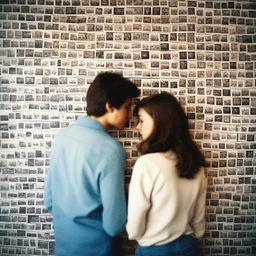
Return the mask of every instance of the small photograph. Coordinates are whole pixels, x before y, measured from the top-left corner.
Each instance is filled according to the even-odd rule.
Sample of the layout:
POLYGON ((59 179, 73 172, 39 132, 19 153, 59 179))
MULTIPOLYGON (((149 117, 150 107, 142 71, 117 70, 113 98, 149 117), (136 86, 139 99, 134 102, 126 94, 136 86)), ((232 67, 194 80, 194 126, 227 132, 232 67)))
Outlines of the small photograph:
POLYGON ((171 33, 170 36, 170 41, 177 41, 177 33, 171 33))
POLYGON ((124 40, 127 41, 131 41, 132 40, 131 33, 124 33, 124 40))
POLYGON ((161 43, 161 51, 168 51, 169 49, 169 43, 161 43))
POLYGON ((113 32, 106 32, 106 40, 113 40, 113 32))
POLYGON ((139 42, 132 42, 131 47, 133 49, 139 49, 137 50, 141 49, 141 43, 139 42))
POLYGON ((180 69, 187 69, 187 61, 180 61, 180 69))
POLYGON ((188 96, 187 99, 187 103, 191 103, 191 104, 195 103, 195 96, 188 96))
POLYGON ((152 61, 151 64, 151 68, 159 68, 159 62, 155 61, 152 61))
POLYGON ((163 60, 170 60, 171 58, 171 54, 169 53, 164 53, 161 55, 163 60))
MULTIPOLYGON (((150 46, 150 50, 155 51, 159 51, 160 49, 160 48, 159 44, 151 44, 150 46)), ((152 54, 151 55, 152 57, 152 54)))
POLYGON ((165 78, 166 78, 171 76, 171 72, 166 70, 161 70, 160 77, 165 78))
POLYGON ((236 115, 240 114, 240 108, 238 107, 232 107, 232 114, 234 115, 238 114, 236 115))
POLYGON ((195 107, 193 106, 187 106, 186 109, 187 112, 195 112, 195 107))
POLYGON ((197 63, 197 68, 204 69, 206 66, 206 62, 200 62, 202 61, 198 62, 197 63))
POLYGON ((149 41, 149 34, 147 33, 134 33, 133 36, 133 40, 142 41, 149 41))
POLYGON ((187 59, 187 52, 180 52, 179 54, 179 58, 182 59, 187 59))
POLYGON ((134 157, 138 157, 138 151, 132 150, 132 152, 131 156, 134 157))
POLYGON ((115 7, 114 10, 114 15, 124 15, 125 13, 125 9, 123 8, 119 8, 115 7))
POLYGON ((160 59, 160 54, 159 53, 151 52, 151 59, 160 59))
POLYGON ((159 81, 153 81, 152 84, 153 89, 154 88, 158 88, 159 86, 159 81))
POLYGON ((124 147, 131 147, 131 141, 124 141, 123 143, 124 147))
MULTIPOLYGON (((140 132, 133 132, 133 138, 136 139, 141 137, 139 133, 140 132)), ((138 144, 136 141, 134 144, 133 142, 133 147, 136 147, 137 143, 138 144)))
POLYGON ((152 11, 151 7, 144 7, 144 15, 151 15, 152 11))
POLYGON ((214 110, 214 114, 222 114, 222 108, 215 108, 214 110))
POLYGON ((142 92, 144 97, 153 95, 158 93, 158 90, 148 89, 143 89, 143 91, 142 92))
POLYGON ((160 74, 159 70, 152 70, 151 72, 151 76, 154 77, 159 77, 160 75, 160 74))
POLYGON ((190 51, 186 54, 188 55, 188 59, 195 59, 195 52, 192 52, 190 51))
POLYGON ((191 87, 189 88, 194 87, 195 87, 195 85, 196 81, 194 80, 188 80, 188 87, 191 87))
POLYGON ((131 8, 129 7, 127 8, 126 9, 126 15, 130 14, 133 15, 143 15, 143 7, 131 7, 131 8))
POLYGON ((127 131, 127 138, 128 138, 132 139, 133 137, 133 131, 127 131))
POLYGON ((93 51, 84 51, 83 57, 85 58, 89 58, 94 59, 95 55, 95 52, 93 51))
POLYGON ((126 138, 126 131, 120 131, 118 132, 119 138, 126 138))
MULTIPOLYGON (((168 81, 161 81, 160 83, 160 87, 164 88, 168 88, 168 81)), ((170 82, 172 83, 176 83, 176 87, 170 87, 173 88, 177 88, 177 82, 170 82)))
MULTIPOLYGON (((124 55, 124 59, 129 60, 127 59, 131 60, 132 58, 132 54, 130 53, 125 52, 124 55)), ((124 64, 128 64, 126 61, 124 64)))
POLYGON ((124 59, 124 54, 120 52, 116 52, 114 56, 115 59, 124 59))
POLYGON ((141 59, 149 59, 149 51, 142 51, 141 54, 141 59))
POLYGON ((233 105, 236 106, 234 105, 239 105, 239 107, 242 103, 242 99, 240 98, 233 98, 233 105))

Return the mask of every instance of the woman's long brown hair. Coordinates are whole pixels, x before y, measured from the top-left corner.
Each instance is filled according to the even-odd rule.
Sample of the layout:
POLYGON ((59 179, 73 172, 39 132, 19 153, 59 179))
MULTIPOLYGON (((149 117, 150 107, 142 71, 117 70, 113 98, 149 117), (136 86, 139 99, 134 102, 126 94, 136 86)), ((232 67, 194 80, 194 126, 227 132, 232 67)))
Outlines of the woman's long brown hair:
POLYGON ((143 108, 152 118, 154 122, 154 126, 152 134, 138 145, 138 149, 141 154, 160 152, 164 152, 171 150, 176 154, 177 160, 177 167, 180 177, 187 178, 189 179, 194 177, 201 167, 206 165, 204 157, 191 137, 189 133, 189 127, 186 115, 180 104, 174 96, 168 93, 163 93, 155 95, 143 99, 135 106, 135 115, 137 115, 140 108, 143 108))

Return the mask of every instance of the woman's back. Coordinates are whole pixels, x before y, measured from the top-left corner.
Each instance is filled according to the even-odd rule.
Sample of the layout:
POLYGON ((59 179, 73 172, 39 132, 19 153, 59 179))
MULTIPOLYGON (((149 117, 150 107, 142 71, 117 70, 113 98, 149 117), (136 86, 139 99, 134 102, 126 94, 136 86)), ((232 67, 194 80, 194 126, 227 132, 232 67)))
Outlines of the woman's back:
POLYGON ((164 153, 152 153, 144 155, 137 160, 133 170, 133 174, 130 186, 129 200, 132 204, 129 203, 128 216, 128 220, 127 229, 130 239, 136 239, 140 245, 146 246, 154 244, 159 245, 169 243, 184 234, 191 234, 196 237, 201 237, 205 230, 205 198, 207 182, 203 170, 200 170, 193 179, 180 178, 176 166, 177 161, 175 154, 171 151, 164 153))
POLYGON ((137 104, 134 112, 138 117, 138 123, 137 128, 143 140, 138 144, 138 150, 142 156, 138 159, 133 169, 129 194, 128 219, 127 229, 130 239, 134 239, 138 241, 139 245, 136 250, 136 256, 174 256, 178 255, 189 256, 197 256, 197 251, 196 238, 200 237, 204 234, 205 226, 205 202, 207 181, 204 174, 202 167, 206 165, 204 157, 191 137, 189 131, 189 124, 185 113, 182 107, 175 97, 168 93, 161 93, 143 99, 137 104))

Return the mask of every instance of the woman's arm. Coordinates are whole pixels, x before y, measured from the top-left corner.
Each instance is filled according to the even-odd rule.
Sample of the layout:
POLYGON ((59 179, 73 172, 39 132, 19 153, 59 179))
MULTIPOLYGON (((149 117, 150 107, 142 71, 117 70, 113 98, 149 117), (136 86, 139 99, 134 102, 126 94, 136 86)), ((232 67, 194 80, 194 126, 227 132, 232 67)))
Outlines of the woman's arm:
POLYGON ((128 221, 126 227, 128 233, 129 239, 134 240, 139 240, 143 235, 146 229, 146 224, 147 226, 146 220, 149 209, 151 205, 151 195, 153 184, 153 182, 148 170, 139 159, 136 163, 133 169, 133 172, 129 189, 128 208, 128 221))
POLYGON ((206 201, 207 183, 207 179, 203 174, 202 181, 202 182, 199 195, 195 208, 195 212, 193 217, 191 223, 190 223, 194 231, 194 233, 195 237, 199 238, 203 236, 205 231, 205 209, 206 201))

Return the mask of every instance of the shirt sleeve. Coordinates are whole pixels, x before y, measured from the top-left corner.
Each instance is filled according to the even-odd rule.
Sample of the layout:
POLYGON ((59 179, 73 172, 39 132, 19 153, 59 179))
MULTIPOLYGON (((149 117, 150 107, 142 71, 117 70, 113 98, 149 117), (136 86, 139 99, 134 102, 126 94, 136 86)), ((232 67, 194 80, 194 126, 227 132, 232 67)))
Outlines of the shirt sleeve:
POLYGON ((203 173, 203 175, 202 182, 199 195, 195 208, 195 212, 193 218, 191 222, 191 225, 194 231, 194 235, 196 238, 200 238, 204 235, 205 229, 205 209, 206 201, 207 183, 207 179, 203 173))
POLYGON ((147 172, 149 171, 139 158, 136 163, 134 167, 129 189, 128 210, 128 221, 126 227, 128 233, 129 239, 135 240, 139 240, 145 232, 146 228, 146 217, 148 212, 151 205, 151 195, 153 187, 153 181, 151 175, 147 172))
POLYGON ((121 148, 118 147, 116 151, 109 152, 107 157, 106 162, 104 160, 104 166, 102 166, 102 172, 100 178, 100 188, 101 198, 103 206, 103 213, 102 217, 103 223, 103 227, 107 234, 113 237, 115 236, 124 230, 126 221, 126 204, 124 182, 125 160, 125 151, 121 148))
POLYGON ((45 180, 44 197, 44 205, 48 212, 52 212, 52 186, 51 181, 52 177, 51 176, 52 172, 51 171, 52 167, 54 164, 54 159, 56 159, 52 156, 54 156, 54 150, 55 152, 54 145, 54 140, 52 143, 51 149, 50 166, 49 170, 48 175, 45 180))
POLYGON ((52 212, 52 199, 51 182, 50 175, 48 175, 48 178, 47 176, 45 184, 44 197, 44 202, 45 208, 49 211, 47 212, 52 212))

